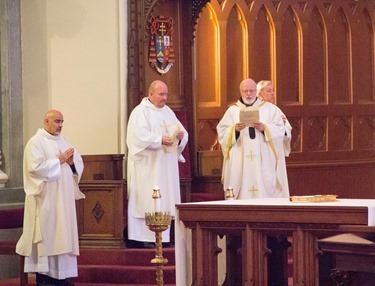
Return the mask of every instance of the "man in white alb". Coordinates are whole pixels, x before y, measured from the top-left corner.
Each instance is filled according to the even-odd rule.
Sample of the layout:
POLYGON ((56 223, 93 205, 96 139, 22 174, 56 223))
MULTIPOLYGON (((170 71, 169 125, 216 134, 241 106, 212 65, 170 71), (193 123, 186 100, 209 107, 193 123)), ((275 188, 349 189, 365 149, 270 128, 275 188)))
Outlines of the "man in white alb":
POLYGON ((61 134, 64 120, 61 111, 51 110, 46 113, 44 120, 44 128, 38 129, 36 133, 27 143, 24 152, 23 172, 24 176, 25 206, 23 232, 16 246, 16 252, 25 257, 25 272, 36 272, 37 285, 68 285, 66 278, 78 276, 77 263, 77 257, 79 253, 79 248, 75 201, 85 197, 77 187, 83 171, 83 160, 78 152, 61 134))
POLYGON ((236 199, 240 199, 289 197, 289 190, 283 146, 283 142, 285 133, 285 129, 280 109, 271 103, 260 100, 256 95, 257 91, 256 83, 251 79, 246 79, 241 82, 240 87, 241 97, 234 105, 230 106, 217 126, 218 135, 224 157, 222 176, 222 180, 224 191, 229 188, 233 188, 234 195, 236 199), (252 111, 260 118, 255 117, 255 121, 251 122, 240 122, 240 113, 252 111))
MULTIPOLYGON (((275 94, 272 82, 268 80, 262 80, 257 83, 257 97, 263 101, 267 101, 273 104, 276 104, 275 99, 275 94)), ((288 157, 291 151, 291 147, 292 127, 284 113, 282 113, 282 117, 284 124, 285 128, 284 145, 284 154, 287 158, 288 157)))
MULTIPOLYGON (((186 160, 180 155, 188 142, 188 133, 171 109, 166 104, 168 93, 168 86, 160 80, 156 80, 150 84, 147 97, 143 98, 140 104, 131 112, 128 123, 127 135, 128 157, 127 181, 128 185, 128 238, 130 247, 150 247, 150 243, 155 242, 155 233, 148 229, 145 222, 145 213, 155 211, 152 195, 154 188, 159 188, 161 196, 160 203, 160 211, 169 212, 173 217, 175 213, 175 204, 180 203, 180 188, 178 162, 186 160)), ((170 228, 162 233, 162 240, 166 243, 170 242, 170 228)))

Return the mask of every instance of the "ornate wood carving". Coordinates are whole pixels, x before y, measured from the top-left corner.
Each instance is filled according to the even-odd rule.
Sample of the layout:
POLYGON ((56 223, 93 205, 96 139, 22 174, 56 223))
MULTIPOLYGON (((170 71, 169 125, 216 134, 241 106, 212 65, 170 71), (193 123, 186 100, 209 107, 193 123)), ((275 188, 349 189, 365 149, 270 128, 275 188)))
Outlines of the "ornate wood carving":
POLYGON ((332 129, 334 133, 337 135, 333 137, 333 145, 335 150, 350 150, 352 147, 352 140, 351 142, 352 134, 352 127, 351 129, 352 118, 349 116, 344 116, 342 117, 337 117, 333 118, 333 125, 332 129))
MULTIPOLYGON (((227 271, 235 271, 228 274, 227 278, 236 277, 242 277, 243 281, 253 281, 253 285, 268 285, 267 278, 270 273, 267 264, 267 250, 266 239, 268 235, 284 235, 292 232, 293 256, 293 285, 319 285, 319 259, 323 252, 318 248, 317 239, 325 236, 327 232, 340 233, 340 226, 350 225, 361 227, 367 227, 369 213, 367 208, 357 207, 357 201, 353 201, 353 207, 344 207, 343 209, 331 206, 323 207, 310 206, 294 208, 294 206, 283 210, 279 204, 263 210, 264 206, 250 205, 241 207, 237 204, 232 205, 224 203, 204 204, 183 204, 177 205, 180 219, 185 227, 192 229, 192 253, 191 260, 193 264, 192 279, 194 285, 217 285, 209 282, 209 277, 201 275, 209 270, 215 273, 216 262, 207 253, 207 249, 212 249, 216 241, 210 238, 219 234, 230 236, 235 233, 242 236, 242 267, 236 266, 227 268, 227 271), (293 230, 286 226, 293 220, 293 230), (361 218, 353 212, 367 214, 361 218), (312 229, 305 229, 305 225, 312 225, 312 229), (286 216, 291 212, 293 213, 291 219, 286 216), (258 224, 259 228, 253 226, 258 224), (356 219, 352 220, 355 215, 356 219)), ((226 257, 235 256, 238 243, 230 238, 226 257)), ((245 285, 245 283, 229 283, 225 285, 245 285)), ((284 259, 280 268, 287 263, 284 259)), ((178 230, 178 234, 184 233, 178 230)), ((288 246, 287 240, 285 246, 288 246)))
MULTIPOLYGON (((204 174, 199 172, 201 151, 216 153, 216 136, 207 123, 220 120, 229 102, 238 95, 228 90, 228 84, 240 65, 226 63, 234 58, 226 43, 230 35, 236 42, 235 33, 225 30, 232 9, 240 10, 249 44, 237 50, 247 54, 248 60, 243 65, 249 67, 245 75, 258 80, 267 78, 272 80, 276 88, 277 104, 287 116, 293 128, 292 152, 287 161, 290 190, 293 195, 334 191, 345 197, 373 198, 373 178, 375 146, 375 125, 373 104, 374 74, 372 36, 374 0, 353 0, 309 1, 276 0, 268 1, 240 0, 223 1, 219 0, 129 0, 129 30, 128 107, 130 112, 145 94, 145 80, 155 79, 155 71, 150 72, 147 60, 147 21, 154 12, 173 11, 176 33, 181 37, 175 41, 176 67, 171 74, 173 78, 165 77, 169 84, 173 82, 175 98, 169 103, 179 107, 187 103, 189 137, 194 175, 198 178, 204 174), (220 20, 220 34, 217 40, 220 62, 216 69, 208 68, 208 74, 212 79, 211 72, 216 76, 214 88, 220 91, 220 102, 214 106, 199 106, 198 96, 212 96, 216 91, 204 86, 200 91, 194 78, 199 48, 204 54, 206 49, 202 49, 195 35, 207 3, 211 3, 212 11, 220 20), (368 178, 355 194, 347 190, 354 188, 350 177, 368 178), (290 35, 291 41, 285 41, 284 35, 290 35), (347 176, 339 176, 343 171, 347 176)), ((209 165, 209 174, 219 171, 221 167, 209 165)))
POLYGON ((313 151, 321 151, 326 150, 327 127, 327 118, 325 117, 311 117, 308 122, 308 132, 309 136, 307 141, 309 146, 309 149, 313 151))
POLYGON ((134 0, 130 0, 128 6, 129 4, 129 16, 128 51, 128 108, 129 114, 137 104, 142 96, 143 92, 143 84, 144 78, 143 65, 143 56, 142 41, 141 37, 143 29, 139 22, 140 21, 139 17, 141 16, 139 10, 139 5, 141 5, 141 1, 134 0))
POLYGON ((292 135, 291 150, 294 152, 301 152, 302 150, 302 125, 301 127, 302 122, 302 118, 290 117, 288 117, 288 121, 289 121, 292 127, 292 135))
POLYGON ((128 112, 129 114, 145 95, 145 87, 144 83, 145 79, 145 66, 144 49, 143 51, 144 43, 148 37, 147 20, 157 5, 164 0, 143 0, 145 1, 129 0, 129 29, 128 44, 129 42, 128 50, 128 74, 128 112))
MULTIPOLYGON (((148 20, 157 6, 161 4, 165 0, 143 0, 145 1, 130 0, 128 5, 129 9, 128 57, 128 112, 129 114, 145 95, 145 74, 146 70, 145 69, 146 61, 144 53, 144 46, 148 38, 148 20)), ((192 26, 194 30, 195 24, 201 10, 208 1, 209 0, 196 0, 191 2, 192 12, 192 26)), ((194 31, 192 29, 191 34, 191 38, 193 38, 194 31)))
POLYGON ((121 247, 123 244, 123 234, 124 226, 123 211, 124 207, 123 202, 123 197, 126 197, 124 180, 87 180, 80 183, 80 189, 86 196, 85 200, 79 200, 77 203, 77 210, 79 237, 81 247, 121 247))
POLYGON ((197 22, 199 15, 203 8, 210 0, 193 0, 192 3, 192 16, 191 14, 192 19, 193 35, 193 40, 194 38, 195 29, 197 22))
POLYGON ((360 116, 359 121, 359 126, 358 130, 359 134, 358 139, 359 137, 359 145, 361 149, 374 149, 375 147, 375 116, 360 116))

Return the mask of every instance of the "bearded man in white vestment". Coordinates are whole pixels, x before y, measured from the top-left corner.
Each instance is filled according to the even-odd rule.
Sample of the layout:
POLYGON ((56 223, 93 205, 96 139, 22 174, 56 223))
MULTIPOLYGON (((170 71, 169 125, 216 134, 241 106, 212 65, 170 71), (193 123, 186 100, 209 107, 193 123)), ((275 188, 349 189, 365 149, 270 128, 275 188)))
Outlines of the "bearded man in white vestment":
MULTIPOLYGON (((170 213, 173 218, 175 214, 175 204, 180 203, 180 188, 178 162, 186 161, 181 154, 188 141, 188 133, 171 109, 166 104, 168 93, 168 87, 164 82, 157 80, 151 83, 148 92, 148 97, 143 98, 140 104, 131 112, 128 123, 127 136, 128 155, 127 159, 128 165, 127 173, 128 189, 128 240, 134 243, 129 247, 152 247, 151 243, 155 242, 155 233, 148 229, 145 222, 145 212, 156 212, 152 196, 154 187, 160 189, 160 211, 170 213)), ((162 233, 162 242, 170 243, 169 228, 162 233)))
POLYGON ((263 101, 256 97, 257 92, 256 83, 251 79, 246 79, 241 82, 240 87, 241 97, 234 105, 230 106, 217 126, 218 137, 224 157, 222 176, 222 180, 224 191, 229 188, 233 188, 234 198, 239 199, 266 198, 289 197, 289 189, 286 168, 283 143, 285 134, 285 127, 282 118, 282 112, 278 107, 268 102, 263 101), (251 110, 259 114, 259 120, 258 118, 253 122, 240 122, 240 111, 247 111, 251 110))
POLYGON ((78 152, 61 134, 64 120, 62 113, 56 110, 51 110, 46 113, 44 120, 44 128, 38 129, 36 133, 25 146, 23 167, 25 198, 25 206, 23 232, 16 246, 16 252, 25 257, 25 272, 36 272, 37 285, 67 285, 66 278, 78 276, 77 263, 77 257, 79 253, 79 248, 75 201, 85 196, 80 191, 78 186, 83 170, 83 160, 78 152))

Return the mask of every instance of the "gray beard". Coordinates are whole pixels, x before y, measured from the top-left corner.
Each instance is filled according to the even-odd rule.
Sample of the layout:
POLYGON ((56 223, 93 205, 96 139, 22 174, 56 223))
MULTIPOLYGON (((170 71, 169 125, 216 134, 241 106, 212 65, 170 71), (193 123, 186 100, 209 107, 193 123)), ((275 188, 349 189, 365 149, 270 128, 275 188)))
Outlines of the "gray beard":
POLYGON ((247 105, 251 105, 256 101, 256 97, 251 101, 249 101, 245 99, 243 99, 243 102, 247 105))

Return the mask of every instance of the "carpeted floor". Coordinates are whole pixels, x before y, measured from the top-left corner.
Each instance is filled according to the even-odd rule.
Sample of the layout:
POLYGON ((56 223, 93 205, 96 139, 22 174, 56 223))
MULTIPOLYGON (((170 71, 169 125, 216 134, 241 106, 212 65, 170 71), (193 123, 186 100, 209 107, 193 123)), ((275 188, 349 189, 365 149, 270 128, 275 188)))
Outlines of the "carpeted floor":
MULTIPOLYGON (((5 280, 0 280, 0 286, 19 286, 20 284, 20 279, 18 278, 13 278, 5 280)), ((36 284, 35 279, 35 275, 31 274, 30 274, 28 279, 29 281, 28 285, 31 286, 35 286, 36 284)))
MULTIPOLYGON (((150 262, 155 256, 155 249, 129 249, 125 248, 119 249, 89 249, 81 248, 78 260, 78 269, 79 277, 70 279, 75 286, 96 286, 103 285, 110 286, 151 285, 156 285, 156 267, 150 262)), ((163 257, 168 259, 168 263, 163 268, 163 275, 164 285, 175 285, 175 268, 174 247, 163 249, 163 257)), ((20 286, 18 278, 0 281, 0 286, 20 286)), ((35 286, 35 275, 29 274, 29 286, 35 286)))

